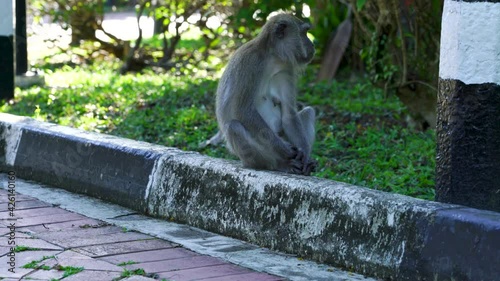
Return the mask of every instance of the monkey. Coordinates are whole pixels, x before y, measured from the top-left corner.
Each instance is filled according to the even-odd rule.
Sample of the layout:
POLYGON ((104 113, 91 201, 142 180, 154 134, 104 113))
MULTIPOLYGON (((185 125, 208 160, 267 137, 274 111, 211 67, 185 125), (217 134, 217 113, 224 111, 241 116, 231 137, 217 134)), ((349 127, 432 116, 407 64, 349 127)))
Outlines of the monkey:
POLYGON ((310 157, 315 136, 315 110, 311 107, 305 107, 298 113, 296 101, 298 77, 313 58, 315 53, 314 45, 306 35, 311 25, 289 14, 281 13, 270 18, 256 37, 239 47, 231 57, 219 82, 216 94, 216 115, 219 128, 219 133, 206 143, 218 142, 225 138, 227 149, 242 161, 244 167, 262 170, 272 170, 296 174, 307 175, 314 171, 317 162, 310 157))

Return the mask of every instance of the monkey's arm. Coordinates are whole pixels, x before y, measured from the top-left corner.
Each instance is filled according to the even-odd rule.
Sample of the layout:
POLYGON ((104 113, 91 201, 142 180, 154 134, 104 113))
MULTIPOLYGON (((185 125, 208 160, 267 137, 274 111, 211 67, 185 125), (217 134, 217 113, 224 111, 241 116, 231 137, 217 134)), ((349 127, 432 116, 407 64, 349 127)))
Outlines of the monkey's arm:
POLYGON ((284 133, 287 139, 294 145, 303 151, 306 156, 309 157, 311 150, 311 144, 307 137, 307 133, 304 125, 299 117, 298 113, 294 110, 290 110, 289 112, 284 112, 282 121, 283 125, 284 133))
POLYGON ((272 81, 275 93, 280 101, 282 123, 283 131, 287 140, 302 151, 308 159, 311 151, 311 145, 305 125, 299 115, 296 108, 296 94, 295 83, 291 81, 292 77, 285 73, 279 73, 273 77, 272 81))
POLYGON ((275 152, 279 155, 282 155, 288 158, 293 156, 295 154, 292 150, 292 144, 285 141, 275 132, 257 111, 252 110, 252 113, 245 113, 240 116, 240 120, 243 125, 260 145, 262 145, 263 149, 275 152))

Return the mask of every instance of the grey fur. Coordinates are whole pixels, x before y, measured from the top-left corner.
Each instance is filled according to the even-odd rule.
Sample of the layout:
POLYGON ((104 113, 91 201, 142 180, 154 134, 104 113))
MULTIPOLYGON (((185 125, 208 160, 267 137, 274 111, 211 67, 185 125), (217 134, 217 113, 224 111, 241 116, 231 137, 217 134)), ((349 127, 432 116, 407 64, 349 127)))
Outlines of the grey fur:
POLYGON ((230 151, 241 159, 244 166, 257 169, 277 170, 291 173, 309 175, 316 165, 316 161, 310 158, 315 132, 314 126, 315 113, 313 108, 307 107, 297 113, 296 97, 297 93, 296 85, 298 76, 314 56, 314 46, 306 36, 310 25, 289 14, 279 14, 269 19, 258 36, 242 46, 233 54, 219 83, 217 91, 216 112, 219 127, 230 151))

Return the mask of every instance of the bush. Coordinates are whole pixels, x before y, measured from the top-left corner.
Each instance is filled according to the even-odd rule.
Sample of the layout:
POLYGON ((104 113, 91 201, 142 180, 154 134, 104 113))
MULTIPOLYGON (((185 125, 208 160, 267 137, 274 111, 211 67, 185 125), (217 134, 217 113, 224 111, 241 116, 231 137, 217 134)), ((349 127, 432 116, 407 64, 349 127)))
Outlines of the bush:
MULTIPOLYGON (((234 159, 223 146, 199 148, 198 144, 215 134, 217 129, 214 113, 214 95, 218 80, 211 78, 174 77, 164 74, 151 73, 119 75, 113 71, 113 65, 103 63, 84 67, 65 67, 46 74, 47 87, 38 87, 16 91, 16 98, 0 108, 0 111, 26 116, 92 131, 106 133, 168 146, 174 146, 184 150, 193 150, 212 156, 234 159)), ((372 86, 369 82, 345 83, 332 82, 312 85, 312 71, 301 84, 300 102, 314 106, 318 112, 317 137, 312 156, 319 160, 319 170, 312 175, 431 200, 434 195, 434 170, 435 140, 434 131, 416 132, 405 127, 404 116, 407 110, 396 97, 385 97, 383 91, 372 86)))

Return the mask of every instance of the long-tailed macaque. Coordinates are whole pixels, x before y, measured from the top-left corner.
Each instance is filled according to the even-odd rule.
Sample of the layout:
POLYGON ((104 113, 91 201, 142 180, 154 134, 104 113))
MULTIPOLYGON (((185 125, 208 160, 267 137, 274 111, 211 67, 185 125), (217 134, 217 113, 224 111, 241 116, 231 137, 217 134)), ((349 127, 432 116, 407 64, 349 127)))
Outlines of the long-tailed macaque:
POLYGON ((245 167, 281 171, 290 173, 308 175, 315 169, 316 163, 310 156, 315 135, 315 110, 307 106, 298 113, 296 102, 297 90, 296 86, 298 77, 313 57, 315 52, 313 43, 308 39, 307 35, 310 25, 289 14, 278 14, 268 20, 257 37, 240 47, 232 56, 218 85, 216 103, 216 114, 220 132, 214 138, 224 138, 230 151, 241 159, 245 167))

